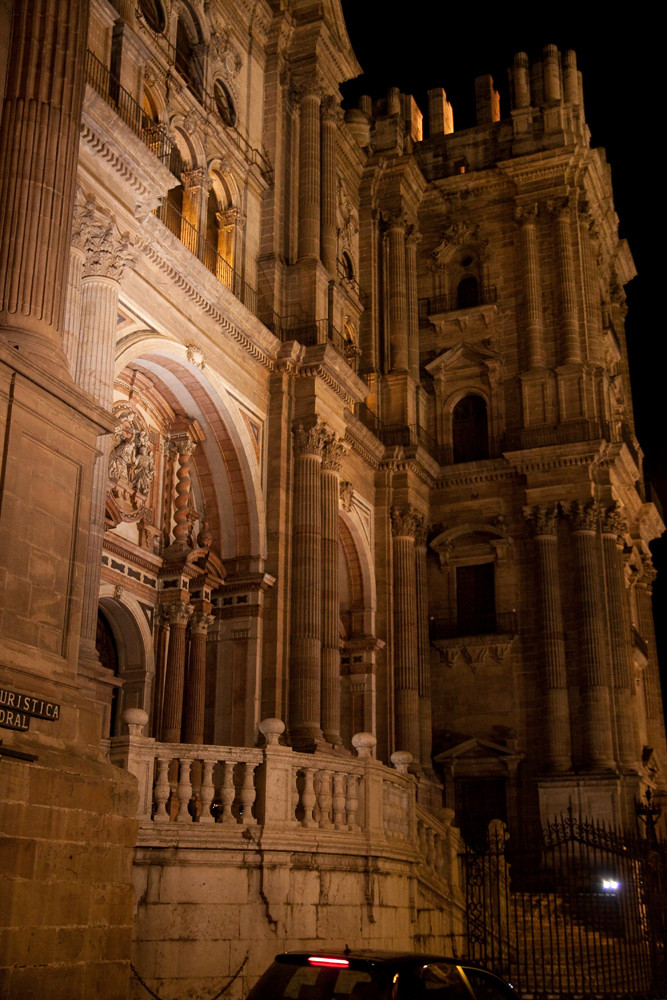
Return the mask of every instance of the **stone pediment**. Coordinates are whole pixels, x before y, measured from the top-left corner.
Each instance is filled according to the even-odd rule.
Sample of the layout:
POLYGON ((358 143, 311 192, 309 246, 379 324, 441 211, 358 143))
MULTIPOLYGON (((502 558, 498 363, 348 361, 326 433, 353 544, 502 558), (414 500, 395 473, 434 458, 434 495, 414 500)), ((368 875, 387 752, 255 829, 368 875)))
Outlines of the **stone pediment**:
POLYGON ((478 375, 482 371, 494 371, 498 369, 502 362, 501 356, 498 352, 483 344, 474 344, 462 341, 447 350, 437 357, 426 366, 426 370, 435 378, 445 378, 450 379, 457 376, 478 375))
POLYGON ((457 761, 487 761, 491 759, 501 760, 505 758, 512 760, 518 757, 516 751, 505 746, 494 742, 477 738, 471 738, 456 745, 434 757, 434 761, 441 763, 457 761))

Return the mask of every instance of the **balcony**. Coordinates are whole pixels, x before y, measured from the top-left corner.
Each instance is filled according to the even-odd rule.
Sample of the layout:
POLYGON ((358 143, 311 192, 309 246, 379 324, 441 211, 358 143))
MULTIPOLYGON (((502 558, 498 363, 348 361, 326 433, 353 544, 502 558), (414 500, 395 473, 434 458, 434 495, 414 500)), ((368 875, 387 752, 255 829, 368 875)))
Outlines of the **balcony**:
POLYGON ((162 125, 151 120, 142 108, 120 84, 118 80, 97 58, 89 49, 86 58, 86 81, 146 146, 165 166, 169 166, 173 145, 162 125))
POLYGON ((166 200, 154 213, 157 217, 205 267, 253 313, 257 315, 257 292, 242 277, 174 206, 166 200))
POLYGON ((304 346, 308 347, 320 344, 329 343, 356 373, 359 366, 360 350, 354 343, 346 339, 343 334, 331 325, 328 319, 322 319, 307 323, 303 323, 298 320, 275 315, 266 322, 267 327, 283 342, 297 341, 304 346))
POLYGON ((427 321, 430 316, 488 305, 493 305, 497 300, 497 292, 495 286, 480 285, 477 289, 476 301, 461 300, 461 296, 456 292, 442 294, 418 299, 418 312, 420 323, 427 321))
POLYGON ((431 640, 440 640, 457 639, 463 637, 489 635, 515 635, 517 630, 517 620, 515 611, 505 612, 478 612, 470 611, 453 621, 440 608, 434 608, 429 625, 429 632, 431 640))
POLYGON ((459 660, 468 665, 474 674, 484 664, 490 662, 503 664, 517 636, 516 612, 470 612, 453 621, 447 614, 447 610, 435 607, 429 623, 429 636, 431 645, 438 650, 441 658, 449 667, 453 667, 459 660))

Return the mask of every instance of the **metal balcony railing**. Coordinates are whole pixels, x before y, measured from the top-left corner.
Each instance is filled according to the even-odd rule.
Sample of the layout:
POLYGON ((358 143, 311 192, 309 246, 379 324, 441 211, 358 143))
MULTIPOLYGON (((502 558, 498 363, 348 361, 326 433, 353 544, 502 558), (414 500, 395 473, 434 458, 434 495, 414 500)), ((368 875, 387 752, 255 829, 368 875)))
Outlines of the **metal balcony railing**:
POLYGON ((497 292, 495 286, 480 285, 477 290, 477 302, 461 302, 457 292, 436 295, 418 299, 418 312, 420 320, 425 320, 431 315, 445 313, 453 311, 493 304, 497 301, 497 292))
POLYGON ((341 332, 332 326, 327 318, 310 322, 304 323, 297 319, 280 317, 275 313, 272 318, 266 322, 267 327, 283 342, 297 341, 304 346, 312 346, 329 342, 334 348, 346 361, 355 372, 358 370, 360 351, 354 343, 346 339, 341 332))
POLYGON ((162 125, 151 120, 144 110, 120 84, 118 80, 89 49, 86 60, 86 79, 89 84, 130 128, 162 163, 168 167, 173 145, 162 125))
POLYGON ((242 277, 170 202, 166 202, 153 212, 167 228, 215 275, 218 281, 226 287, 253 313, 257 315, 257 292, 242 277))

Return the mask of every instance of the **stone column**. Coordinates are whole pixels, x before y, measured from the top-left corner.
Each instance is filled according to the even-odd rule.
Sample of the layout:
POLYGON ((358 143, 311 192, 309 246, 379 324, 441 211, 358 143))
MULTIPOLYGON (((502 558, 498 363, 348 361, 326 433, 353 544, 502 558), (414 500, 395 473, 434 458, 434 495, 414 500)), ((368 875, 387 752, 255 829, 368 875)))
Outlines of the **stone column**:
POLYGON ((667 751, 659 666, 656 647, 654 619, 652 605, 652 586, 657 574, 652 564, 650 556, 646 555, 644 562, 644 571, 641 579, 636 585, 636 602, 638 618, 637 624, 640 634, 647 641, 648 653, 647 664, 644 674, 644 684, 646 713, 647 735, 649 746, 656 750, 661 760, 667 751))
POLYGON ((307 429, 299 422, 294 431, 294 474, 293 497, 291 635, 289 694, 289 730, 294 746, 311 747, 323 738, 320 726, 321 710, 322 600, 322 499, 321 466, 324 439, 322 427, 316 423, 307 429))
POLYGON ((627 526, 615 502, 603 512, 602 527, 603 552, 607 601, 607 618, 613 682, 613 715, 616 725, 617 759, 624 771, 636 772, 641 750, 637 728, 633 687, 632 658, 630 624, 627 606, 623 554, 623 537, 627 530, 627 526))
POLYGON ((394 637, 394 683, 396 695, 396 748, 411 753, 415 764, 419 766, 420 752, 419 660, 417 624, 417 590, 415 548, 415 533, 420 522, 419 515, 411 508, 401 509, 393 506, 391 512, 393 567, 394 637))
POLYGON ((67 367, 61 336, 69 259, 70 232, 75 190, 87 40, 89 3, 85 0, 70 0, 64 18, 61 0, 36 0, 15 3, 10 52, 0 139, 0 337, 43 366, 64 373, 67 367))
POLYGON ((545 368, 546 364, 546 355, 544 341, 542 302, 539 265, 539 253, 536 222, 537 214, 537 204, 522 206, 516 208, 515 217, 520 225, 524 279, 524 308, 528 366, 529 370, 545 368))
POLYGON ((420 353, 417 275, 417 249, 421 240, 420 234, 412 230, 406 240, 406 274, 407 308, 408 348, 408 367, 411 378, 419 384, 420 353))
POLYGON ((321 248, 321 259, 332 278, 337 274, 337 238, 336 215, 336 153, 338 124, 342 116, 338 100, 332 95, 323 100, 321 110, 322 119, 321 126, 321 226, 320 234, 321 248))
POLYGON ((170 626, 168 611, 166 607, 158 605, 156 609, 156 616, 157 639, 155 643, 155 679, 153 709, 153 720, 152 735, 158 741, 162 739, 162 729, 167 660, 170 626))
POLYGON ((538 627, 542 636, 544 664, 544 710, 542 721, 545 743, 544 769, 548 773, 556 774, 569 771, 572 765, 571 758, 570 712, 569 707, 564 628, 562 616, 558 559, 558 540, 557 536, 559 511, 557 505, 539 505, 525 510, 525 516, 533 526, 538 590, 538 627))
POLYGON ((389 217, 386 228, 387 258, 387 285, 386 292, 390 347, 390 371, 407 371, 409 366, 408 359, 408 297, 406 283, 406 258, 405 235, 406 222, 403 215, 396 214, 389 217))
POLYGON ((183 727, 183 743, 202 744, 204 740, 204 721, 206 697, 205 685, 206 679, 206 652, 208 629, 216 619, 204 608, 194 611, 190 623, 190 649, 184 684, 183 727))
MULTIPOLYGON (((76 383, 106 409, 112 409, 115 350, 120 280, 126 267, 134 262, 128 236, 119 234, 108 220, 91 219, 90 213, 82 228, 85 244, 84 260, 81 281, 81 317, 74 375, 76 383)), ((79 658, 81 663, 97 664, 96 639, 100 577, 111 439, 105 436, 100 443, 100 453, 93 471, 90 528, 86 562, 86 571, 79 658)))
POLYGON ((560 317, 562 333, 562 353, 564 364, 581 362, 581 350, 577 304, 577 290, 574 265, 571 228, 572 210, 568 201, 550 206, 555 232, 555 244, 560 304, 560 317))
POLYGON ((169 743, 181 743, 181 738, 186 648, 186 628, 194 608, 186 602, 181 601, 166 606, 165 611, 169 621, 169 640, 166 668, 162 731, 162 741, 169 743))
POLYGON ((183 201, 183 216, 190 225, 182 227, 181 240, 194 254, 198 254, 200 236, 205 236, 208 204, 208 195, 212 185, 212 180, 204 168, 200 167, 193 170, 182 173, 181 178, 184 190, 183 201))
POLYGON ((310 87, 303 93, 300 103, 299 178, 298 251, 298 259, 319 259, 320 251, 320 119, 320 106, 321 96, 317 87, 310 87))
POLYGON ((419 694, 420 760, 423 769, 431 772, 432 744, 432 718, 431 685, 430 650, 428 616, 428 607, 426 525, 421 518, 416 527, 415 540, 416 603, 417 621, 417 648, 419 679, 418 690, 419 694))
POLYGON ((321 482, 322 492, 322 721, 324 739, 333 745, 341 745, 340 727, 341 699, 339 616, 338 555, 339 541, 339 474, 344 447, 341 441, 333 433, 326 438, 323 446, 321 482))
POLYGON ((576 500, 571 507, 571 529, 574 546, 580 628, 579 661, 582 721, 582 764, 589 771, 614 769, 610 695, 610 672, 608 668, 608 651, 605 639, 604 578, 601 572, 598 528, 601 508, 596 500, 585 503, 576 500))
POLYGON ((192 458, 196 445, 186 433, 178 436, 172 436, 172 442, 178 453, 178 467, 176 471, 176 480, 174 508, 174 542, 170 548, 186 548, 188 536, 188 524, 187 513, 190 502, 191 481, 190 468, 192 458))

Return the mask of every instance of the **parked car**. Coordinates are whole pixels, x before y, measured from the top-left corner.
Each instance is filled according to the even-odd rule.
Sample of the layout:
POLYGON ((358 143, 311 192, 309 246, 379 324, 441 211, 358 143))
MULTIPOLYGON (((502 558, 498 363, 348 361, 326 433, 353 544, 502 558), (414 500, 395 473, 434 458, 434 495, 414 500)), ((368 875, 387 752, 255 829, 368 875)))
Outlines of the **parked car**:
POLYGON ((331 952, 327 951, 280 953, 249 994, 246 1000, 519 1000, 513 987, 491 973, 463 960, 420 954, 364 951, 331 952))

